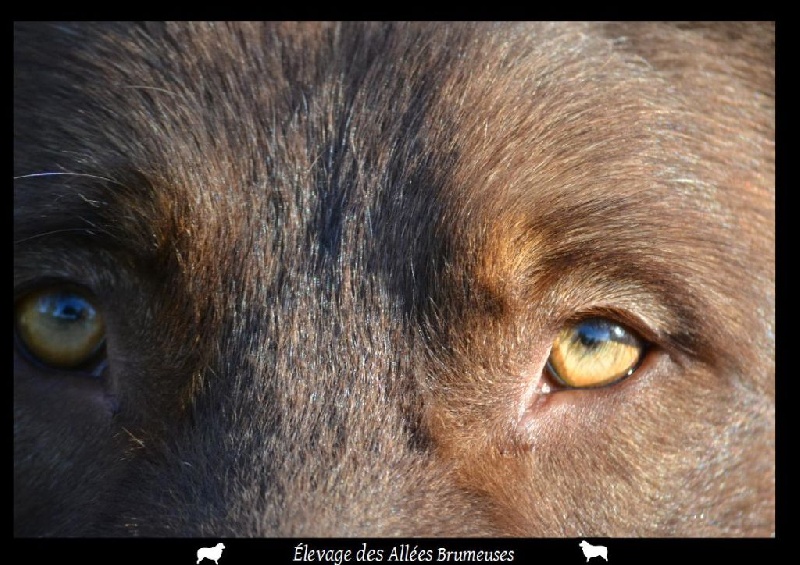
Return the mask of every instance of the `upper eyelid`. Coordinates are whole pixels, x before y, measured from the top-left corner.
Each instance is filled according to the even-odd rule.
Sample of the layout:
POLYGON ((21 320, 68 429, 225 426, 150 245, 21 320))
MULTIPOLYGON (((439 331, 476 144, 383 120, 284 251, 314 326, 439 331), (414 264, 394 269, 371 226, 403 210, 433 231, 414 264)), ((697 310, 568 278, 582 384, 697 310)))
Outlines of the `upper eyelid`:
POLYGON ((27 295, 38 290, 50 287, 61 287, 72 288, 92 296, 97 296, 93 289, 91 284, 85 284, 85 282, 76 280, 74 277, 67 277, 55 275, 45 275, 43 276, 33 277, 15 280, 14 291, 14 301, 16 302, 27 295))
POLYGON ((567 326, 577 324, 592 318, 599 318, 608 320, 623 327, 627 330, 634 333, 639 339, 648 344, 656 344, 669 338, 658 329, 654 328, 648 323, 626 309, 616 308, 604 305, 580 310, 558 321, 558 331, 567 326))
POLYGON ((45 249, 27 250, 16 252, 14 259, 14 292, 15 300, 26 293, 46 285, 70 285, 79 287, 101 299, 109 294, 119 280, 129 278, 132 274, 107 251, 90 247, 74 247, 63 241, 49 246, 45 249))
POLYGON ((560 270, 557 277, 543 279, 539 285, 535 274, 524 299, 550 314, 546 322, 550 331, 558 331, 565 323, 593 315, 608 317, 634 330, 645 339, 675 354, 701 359, 704 351, 709 349, 707 334, 703 329, 707 322, 699 313, 709 309, 709 305, 702 303, 702 293, 693 293, 690 288, 682 287, 672 278, 652 279, 648 274, 648 263, 643 260, 639 266, 634 262, 619 272, 604 272, 579 264, 560 270))

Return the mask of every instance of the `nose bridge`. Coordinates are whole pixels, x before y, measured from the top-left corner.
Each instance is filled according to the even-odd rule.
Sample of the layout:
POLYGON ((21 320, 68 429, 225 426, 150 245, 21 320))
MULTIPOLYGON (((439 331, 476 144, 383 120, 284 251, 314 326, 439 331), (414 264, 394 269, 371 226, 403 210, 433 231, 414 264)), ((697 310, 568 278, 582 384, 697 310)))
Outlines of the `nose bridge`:
POLYGON ((408 406, 415 401, 415 380, 408 361, 414 353, 411 341, 387 295, 366 277, 355 285, 326 283, 322 277, 307 275, 278 290, 267 305, 245 315, 248 323, 233 323, 223 340, 223 350, 236 351, 227 367, 224 358, 208 378, 206 391, 198 401, 194 434, 205 435, 197 460, 215 461, 197 481, 213 484, 220 507, 203 517, 215 526, 256 535, 348 535, 356 531, 396 533, 405 527, 396 516, 413 488, 426 490, 408 477, 439 476, 430 470, 431 459, 413 445, 416 424, 410 420, 408 406), (224 525, 215 514, 225 514, 232 522, 224 525))
POLYGON ((282 317, 276 320, 274 367, 262 378, 274 380, 277 405, 282 415, 284 431, 292 437, 302 438, 319 449, 341 448, 341 443, 371 443, 385 430, 390 430, 393 437, 399 436, 403 425, 403 415, 399 409, 403 394, 413 394, 413 375, 408 367, 400 367, 400 360, 410 347, 403 332, 401 321, 380 291, 373 288, 365 281, 358 292, 342 291, 332 294, 329 290, 315 291, 314 287, 322 283, 310 281, 291 302, 283 302, 282 317))

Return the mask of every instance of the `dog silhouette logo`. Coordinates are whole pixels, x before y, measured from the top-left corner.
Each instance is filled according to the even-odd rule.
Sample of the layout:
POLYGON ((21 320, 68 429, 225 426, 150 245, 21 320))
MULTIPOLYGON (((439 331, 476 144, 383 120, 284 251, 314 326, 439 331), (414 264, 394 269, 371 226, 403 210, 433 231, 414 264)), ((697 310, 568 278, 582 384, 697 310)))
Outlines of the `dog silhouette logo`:
POLYGON ((587 562, 594 557, 602 557, 606 561, 608 561, 607 554, 607 548, 604 546, 596 546, 590 544, 583 539, 579 544, 582 550, 587 562))
POLYGON ((213 547, 203 547, 197 550, 197 564, 199 564, 203 559, 207 559, 213 561, 217 564, 222 555, 222 552, 225 547, 224 543, 219 543, 213 547))

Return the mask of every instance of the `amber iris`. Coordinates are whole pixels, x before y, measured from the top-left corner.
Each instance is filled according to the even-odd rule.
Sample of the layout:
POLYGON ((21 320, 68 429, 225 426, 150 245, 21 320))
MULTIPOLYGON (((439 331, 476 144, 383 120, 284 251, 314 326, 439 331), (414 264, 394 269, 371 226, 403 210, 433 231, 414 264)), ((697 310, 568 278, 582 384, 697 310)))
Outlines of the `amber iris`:
POLYGON ((620 380, 630 375, 638 368, 646 349, 646 342, 632 331, 617 323, 604 318, 589 318, 567 326, 561 331, 553 344, 548 362, 548 369, 558 382, 570 388, 587 388, 604 386, 620 380))
POLYGON ((95 304, 95 300, 89 293, 73 288, 54 286, 30 292, 17 302, 15 306, 16 332, 18 339, 30 355, 43 364, 58 368, 75 368, 85 364, 93 359, 103 347, 105 339, 105 327, 103 318, 95 304))

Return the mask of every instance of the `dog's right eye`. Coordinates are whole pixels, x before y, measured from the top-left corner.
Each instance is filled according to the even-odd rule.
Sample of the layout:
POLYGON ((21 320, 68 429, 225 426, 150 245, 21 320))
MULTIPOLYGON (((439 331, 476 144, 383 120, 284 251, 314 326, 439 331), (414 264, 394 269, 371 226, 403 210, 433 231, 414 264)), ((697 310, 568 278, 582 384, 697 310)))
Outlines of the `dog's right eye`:
POLYGON ((103 349, 105 341, 105 324, 95 299, 89 292, 66 285, 54 285, 27 293, 15 304, 15 329, 18 342, 29 356, 43 364, 54 368, 65 369, 74 369, 84 367, 97 358, 103 349))
POLYGON ((639 366, 647 350, 647 343, 633 331, 609 319, 596 317, 586 319, 565 328, 558 336, 553 345, 547 366, 550 373, 560 383, 570 388, 594 388, 615 383, 632 374, 639 366))

